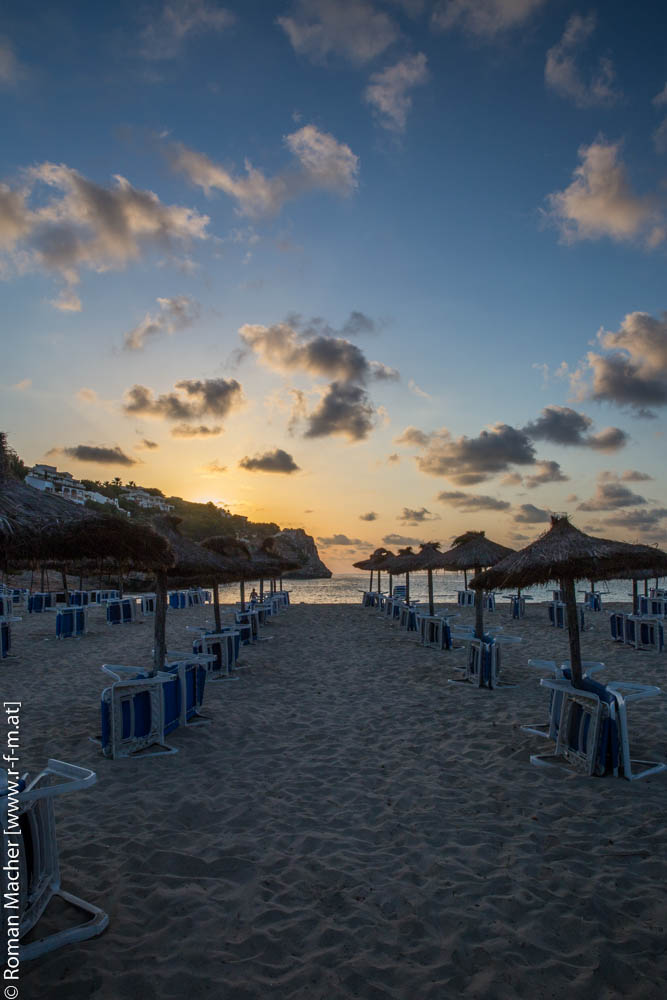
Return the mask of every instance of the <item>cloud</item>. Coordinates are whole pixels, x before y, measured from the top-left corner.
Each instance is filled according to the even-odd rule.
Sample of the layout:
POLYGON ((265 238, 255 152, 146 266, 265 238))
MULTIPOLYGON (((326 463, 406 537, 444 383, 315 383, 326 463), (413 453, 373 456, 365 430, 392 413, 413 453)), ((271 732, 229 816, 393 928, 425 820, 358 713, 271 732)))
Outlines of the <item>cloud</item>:
POLYGON ((170 250, 175 244, 184 244, 207 237, 208 216, 179 205, 164 205, 154 192, 135 188, 123 177, 116 175, 114 186, 104 187, 90 180, 65 164, 45 163, 23 170, 21 187, 14 190, 0 184, 0 246, 14 260, 28 261, 30 266, 58 274, 67 285, 54 304, 61 309, 78 311, 81 304, 72 289, 79 282, 81 269, 86 268, 98 272, 122 268, 152 249, 170 250))
POLYGON ((379 515, 375 512, 372 511, 358 516, 362 521, 371 522, 377 520, 378 516, 379 515))
POLYGON ((174 391, 156 396, 151 388, 138 384, 133 385, 125 394, 123 405, 124 412, 129 415, 144 416, 171 421, 180 421, 171 431, 173 437, 199 437, 219 435, 224 430, 220 425, 210 426, 195 422, 205 416, 223 418, 243 405, 244 399, 241 385, 234 379, 217 378, 200 380, 186 379, 175 383, 174 391))
POLYGON ((625 511, 611 515, 605 518, 605 525, 620 527, 630 530, 635 529, 640 531, 651 532, 667 517, 667 508, 655 508, 651 510, 643 510, 625 511))
POLYGON ((423 544, 422 539, 417 538, 394 533, 383 536, 382 541, 385 546, 410 546, 423 544))
POLYGON ((500 486, 506 486, 523 485, 523 479, 521 475, 517 473, 510 472, 505 475, 500 481, 500 486))
POLYGON ((204 425, 193 425, 182 423, 173 427, 171 431, 171 436, 179 438, 188 438, 217 436, 223 433, 223 428, 219 425, 210 426, 204 425))
POLYGON ((309 338, 291 324, 286 322, 269 326, 246 324, 240 328, 239 333, 243 342, 265 366, 282 373, 301 371, 314 375, 364 384, 370 379, 385 380, 397 380, 400 373, 378 362, 369 362, 361 349, 347 339, 317 333, 309 338))
POLYGON ((667 104, 667 84, 666 82, 663 88, 652 100, 653 105, 656 107, 661 107, 667 104))
POLYGON ((601 331, 597 335, 601 347, 611 352, 605 355, 591 351, 572 377, 572 385, 580 394, 601 402, 609 402, 634 409, 638 416, 650 417, 655 415, 650 407, 667 405, 667 311, 657 318, 641 311, 627 314, 617 332, 601 331), (592 385, 587 384, 588 375, 592 375, 592 385))
POLYGON ((206 465, 204 468, 205 471, 212 474, 221 474, 227 471, 227 466, 223 465, 216 460, 214 460, 206 465))
POLYGON ((549 522, 550 514, 546 509, 539 508, 532 504, 528 503, 519 506, 514 515, 514 521, 517 523, 529 524, 549 522))
POLYGON ((412 106, 412 98, 409 93, 411 89, 426 82, 428 78, 427 60, 423 52, 412 56, 407 56, 394 65, 372 75, 364 94, 365 99, 373 108, 377 114, 381 125, 392 131, 401 132, 406 128, 408 114, 412 106))
POLYGON ((32 387, 32 379, 28 378, 24 378, 10 387, 17 391, 25 391, 32 387))
POLYGON ((615 72, 611 60, 605 56, 599 59, 596 70, 589 80, 585 79, 579 64, 579 58, 596 28, 596 17, 594 13, 585 16, 575 13, 568 20, 561 40, 547 52, 545 71, 545 80, 548 86, 561 96, 571 99, 575 105, 581 108, 603 105, 609 106, 617 101, 622 95, 613 87, 615 72))
POLYGON ((367 63, 384 52, 398 38, 398 29, 392 18, 385 12, 378 10, 368 0, 296 0, 292 9, 292 15, 277 18, 277 23, 283 28, 296 52, 307 57, 314 63, 324 63, 330 55, 341 56, 357 66, 367 63))
POLYGON ((546 4, 547 0, 440 0, 431 16, 434 29, 443 31, 458 27, 471 34, 489 39, 501 33, 519 26, 546 4))
POLYGON ((438 494, 437 499, 464 512, 469 513, 485 510, 504 511, 510 509, 510 503, 487 495, 468 494, 461 491, 443 491, 438 494))
POLYGON ((537 463, 537 472, 525 478, 525 484, 528 488, 532 489, 544 484, 558 482, 568 481, 570 477, 563 473, 559 463, 551 460, 552 461, 541 461, 537 463))
POLYGON ((344 534, 334 534, 333 536, 325 537, 318 537, 318 543, 326 547, 337 546, 366 546, 370 543, 358 539, 350 538, 344 534))
POLYGON ((137 450, 155 450, 159 447, 158 443, 153 441, 149 439, 144 438, 140 444, 136 446, 137 450))
POLYGON ((400 455, 397 453, 392 453, 387 456, 386 463, 389 464, 396 464, 400 462, 400 455))
POLYGON ((165 334, 172 334, 177 331, 181 331, 193 325, 199 315, 199 304, 188 296, 183 295, 172 298, 157 298, 158 310, 155 314, 147 313, 142 321, 131 330, 125 333, 123 345, 124 349, 133 351, 142 350, 148 340, 165 334))
POLYGON ((533 465, 536 459, 534 447, 524 431, 502 423, 497 423, 489 429, 482 430, 475 439, 464 435, 455 440, 445 427, 431 435, 424 451, 417 459, 418 469, 430 475, 445 476, 460 485, 473 485, 487 480, 498 473, 506 471, 511 465, 533 465))
POLYGON ((358 158, 346 143, 339 142, 330 134, 319 130, 313 125, 308 125, 284 137, 284 142, 296 161, 294 166, 270 178, 246 160, 245 175, 236 176, 223 166, 214 162, 204 154, 190 149, 180 143, 170 143, 167 152, 173 168, 185 174, 192 183, 202 188, 208 196, 212 190, 220 190, 236 201, 239 212, 254 217, 277 214, 285 203, 313 191, 324 191, 344 197, 352 195, 358 186, 358 158))
POLYGON ((404 507, 401 514, 398 518, 399 521, 411 525, 416 525, 428 521, 440 519, 440 516, 432 513, 424 507, 420 509, 412 509, 404 507))
POLYGON ((587 501, 579 503, 577 510, 592 511, 612 510, 624 507, 646 505, 647 501, 644 497, 633 492, 616 479, 612 479, 613 473, 606 472, 601 474, 593 497, 587 501))
POLYGON ((656 151, 661 154, 667 153, 667 117, 662 120, 653 133, 653 140, 656 151))
POLYGON ((304 436, 309 438, 333 435, 342 435, 353 441, 366 439, 375 425, 375 411, 366 392, 362 387, 349 383, 334 381, 328 386, 320 403, 307 417, 307 427, 304 436))
POLYGON ((0 87, 5 86, 15 86, 24 74, 24 71, 15 53, 11 41, 5 36, 0 36, 0 87))
POLYGON ((639 196, 632 189, 625 166, 619 159, 620 143, 609 143, 601 137, 588 146, 581 146, 578 152, 582 162, 575 168, 573 182, 564 190, 550 194, 547 199, 549 210, 547 215, 560 231, 562 239, 568 243, 586 239, 592 240, 607 237, 618 242, 641 240, 649 247, 657 246, 665 237, 662 217, 654 197, 639 196))
POLYGON ((413 426, 408 426, 394 439, 394 443, 418 447, 426 447, 431 439, 432 434, 428 434, 413 426))
POLYGON ((246 456, 239 461, 239 467, 251 471, 261 471, 275 473, 290 474, 299 470, 299 466, 295 462, 292 455, 281 449, 277 448, 272 451, 268 451, 252 458, 246 456))
POLYGON ((145 58, 153 60, 172 59, 179 55, 185 42, 193 36, 224 31, 234 23, 236 18, 232 12, 206 0, 165 0, 160 15, 152 16, 150 22, 142 32, 142 44, 141 53, 145 58))
POLYGON ((602 451, 614 451, 624 446, 628 439, 626 433, 619 428, 611 427, 595 434, 590 432, 593 422, 590 417, 569 407, 552 405, 544 408, 539 418, 523 427, 523 431, 533 440, 546 440, 552 443, 564 446, 580 446, 602 451))
POLYGON ((77 445, 63 448, 62 452, 69 457, 82 462, 131 466, 137 465, 138 461, 127 455, 117 446, 112 447, 108 446, 77 445))
POLYGON ((622 474, 620 478, 622 481, 629 482, 652 481, 654 477, 646 473, 636 470, 625 470, 622 474))
POLYGON ((95 390, 86 387, 82 387, 77 391, 76 396, 80 401, 89 404, 97 403, 98 396, 95 390))

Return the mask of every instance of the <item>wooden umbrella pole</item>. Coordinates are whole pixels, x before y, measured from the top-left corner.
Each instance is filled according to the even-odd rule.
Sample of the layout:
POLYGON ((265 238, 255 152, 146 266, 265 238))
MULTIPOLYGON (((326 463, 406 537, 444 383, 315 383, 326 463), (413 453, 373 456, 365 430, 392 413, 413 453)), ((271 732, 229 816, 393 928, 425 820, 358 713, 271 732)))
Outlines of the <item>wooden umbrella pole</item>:
POLYGON ((263 602, 264 596, 264 581, 263 577, 260 577, 260 602, 264 603, 263 602))
POLYGON ((638 610, 638 584, 636 579, 633 579, 632 584, 632 593, 633 601, 632 599, 633 610, 633 614, 637 614, 638 610))
POLYGON ((378 593, 381 593, 381 571, 378 567, 377 574, 377 583, 378 593))
POLYGON ((560 584, 562 593, 566 604, 570 651, 570 662, 573 687, 582 687, 582 670, 580 640, 579 621, 574 582, 572 579, 561 579, 560 584))
POLYGON ((245 612, 246 608, 245 607, 245 584, 244 580, 240 580, 240 594, 241 612, 245 612))
POLYGON ((62 582, 66 600, 68 599, 67 569, 65 565, 61 572, 62 582))
POLYGON ((430 568, 428 571, 428 588, 429 610, 429 615, 434 617, 434 608, 433 585, 433 574, 430 568))
POLYGON ((153 676, 164 667, 166 656, 166 622, 167 600, 167 579, 165 570, 159 570, 156 574, 156 594, 154 628, 154 655, 153 676))
POLYGON ((467 573, 466 569, 463 570, 464 576, 464 589, 466 590, 468 589, 467 578, 467 573))
MULTIPOLYGON (((483 640, 484 633, 483 610, 483 598, 484 592, 482 588, 475 589, 475 635, 478 640, 483 640)), ((480 567, 474 567, 475 575, 480 574, 480 567)))
POLYGON ((370 573, 369 592, 372 592, 373 588, 373 570, 371 570, 370 573))
POLYGON ((409 588, 410 576, 409 572, 406 572, 406 595, 405 599, 407 604, 411 603, 410 602, 410 592, 409 588))
POLYGON ((220 601, 219 599, 219 583, 216 579, 213 584, 213 592, 214 616, 216 631, 220 633, 221 627, 220 601))
POLYGON ((393 591, 393 577, 391 573, 389 575, 389 597, 392 597, 393 591))
POLYGON ((644 584, 644 596, 648 596, 648 579, 645 579, 644 584))

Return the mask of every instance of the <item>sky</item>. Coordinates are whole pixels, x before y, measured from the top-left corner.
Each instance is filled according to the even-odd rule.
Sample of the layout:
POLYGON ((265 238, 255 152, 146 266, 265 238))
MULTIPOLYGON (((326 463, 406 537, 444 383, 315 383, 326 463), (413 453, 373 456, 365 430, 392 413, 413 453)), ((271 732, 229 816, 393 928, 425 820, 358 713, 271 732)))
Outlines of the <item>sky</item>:
POLYGON ((373 548, 437 540, 446 548, 455 535, 471 528, 518 549, 546 528, 550 511, 567 512, 581 529, 632 541, 667 543, 666 441, 662 425, 667 405, 667 8, 660 2, 583 5, 560 0, 180 0, 99 4, 8 0, 0 17, 0 290, 2 301, 0 425, 26 463, 48 462, 86 479, 121 479, 309 532, 330 568, 343 572, 373 548))

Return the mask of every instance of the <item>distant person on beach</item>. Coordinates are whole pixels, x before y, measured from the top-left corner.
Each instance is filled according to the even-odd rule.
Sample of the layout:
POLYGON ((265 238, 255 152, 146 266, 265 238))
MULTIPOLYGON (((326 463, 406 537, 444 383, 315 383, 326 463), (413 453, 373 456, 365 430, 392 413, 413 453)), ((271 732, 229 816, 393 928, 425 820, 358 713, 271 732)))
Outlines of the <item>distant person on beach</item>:
POLYGON ((253 602, 257 602, 259 598, 260 597, 254 587, 250 595, 250 601, 253 602))

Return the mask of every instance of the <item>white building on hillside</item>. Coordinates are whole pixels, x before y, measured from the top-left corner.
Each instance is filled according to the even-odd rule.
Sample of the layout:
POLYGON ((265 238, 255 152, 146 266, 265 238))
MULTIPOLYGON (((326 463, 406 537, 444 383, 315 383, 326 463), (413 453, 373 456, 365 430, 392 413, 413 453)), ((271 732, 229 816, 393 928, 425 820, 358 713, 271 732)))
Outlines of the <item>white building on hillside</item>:
POLYGON ((102 504, 110 504, 119 509, 118 500, 87 489, 68 472, 59 472, 55 466, 37 464, 25 477, 25 483, 34 488, 45 492, 49 492, 76 503, 83 505, 87 499, 102 504))
POLYGON ((164 497, 154 495, 140 488, 123 488, 123 499, 124 499, 136 504, 144 509, 155 509, 164 512, 168 512, 174 509, 174 506, 167 503, 164 497))

